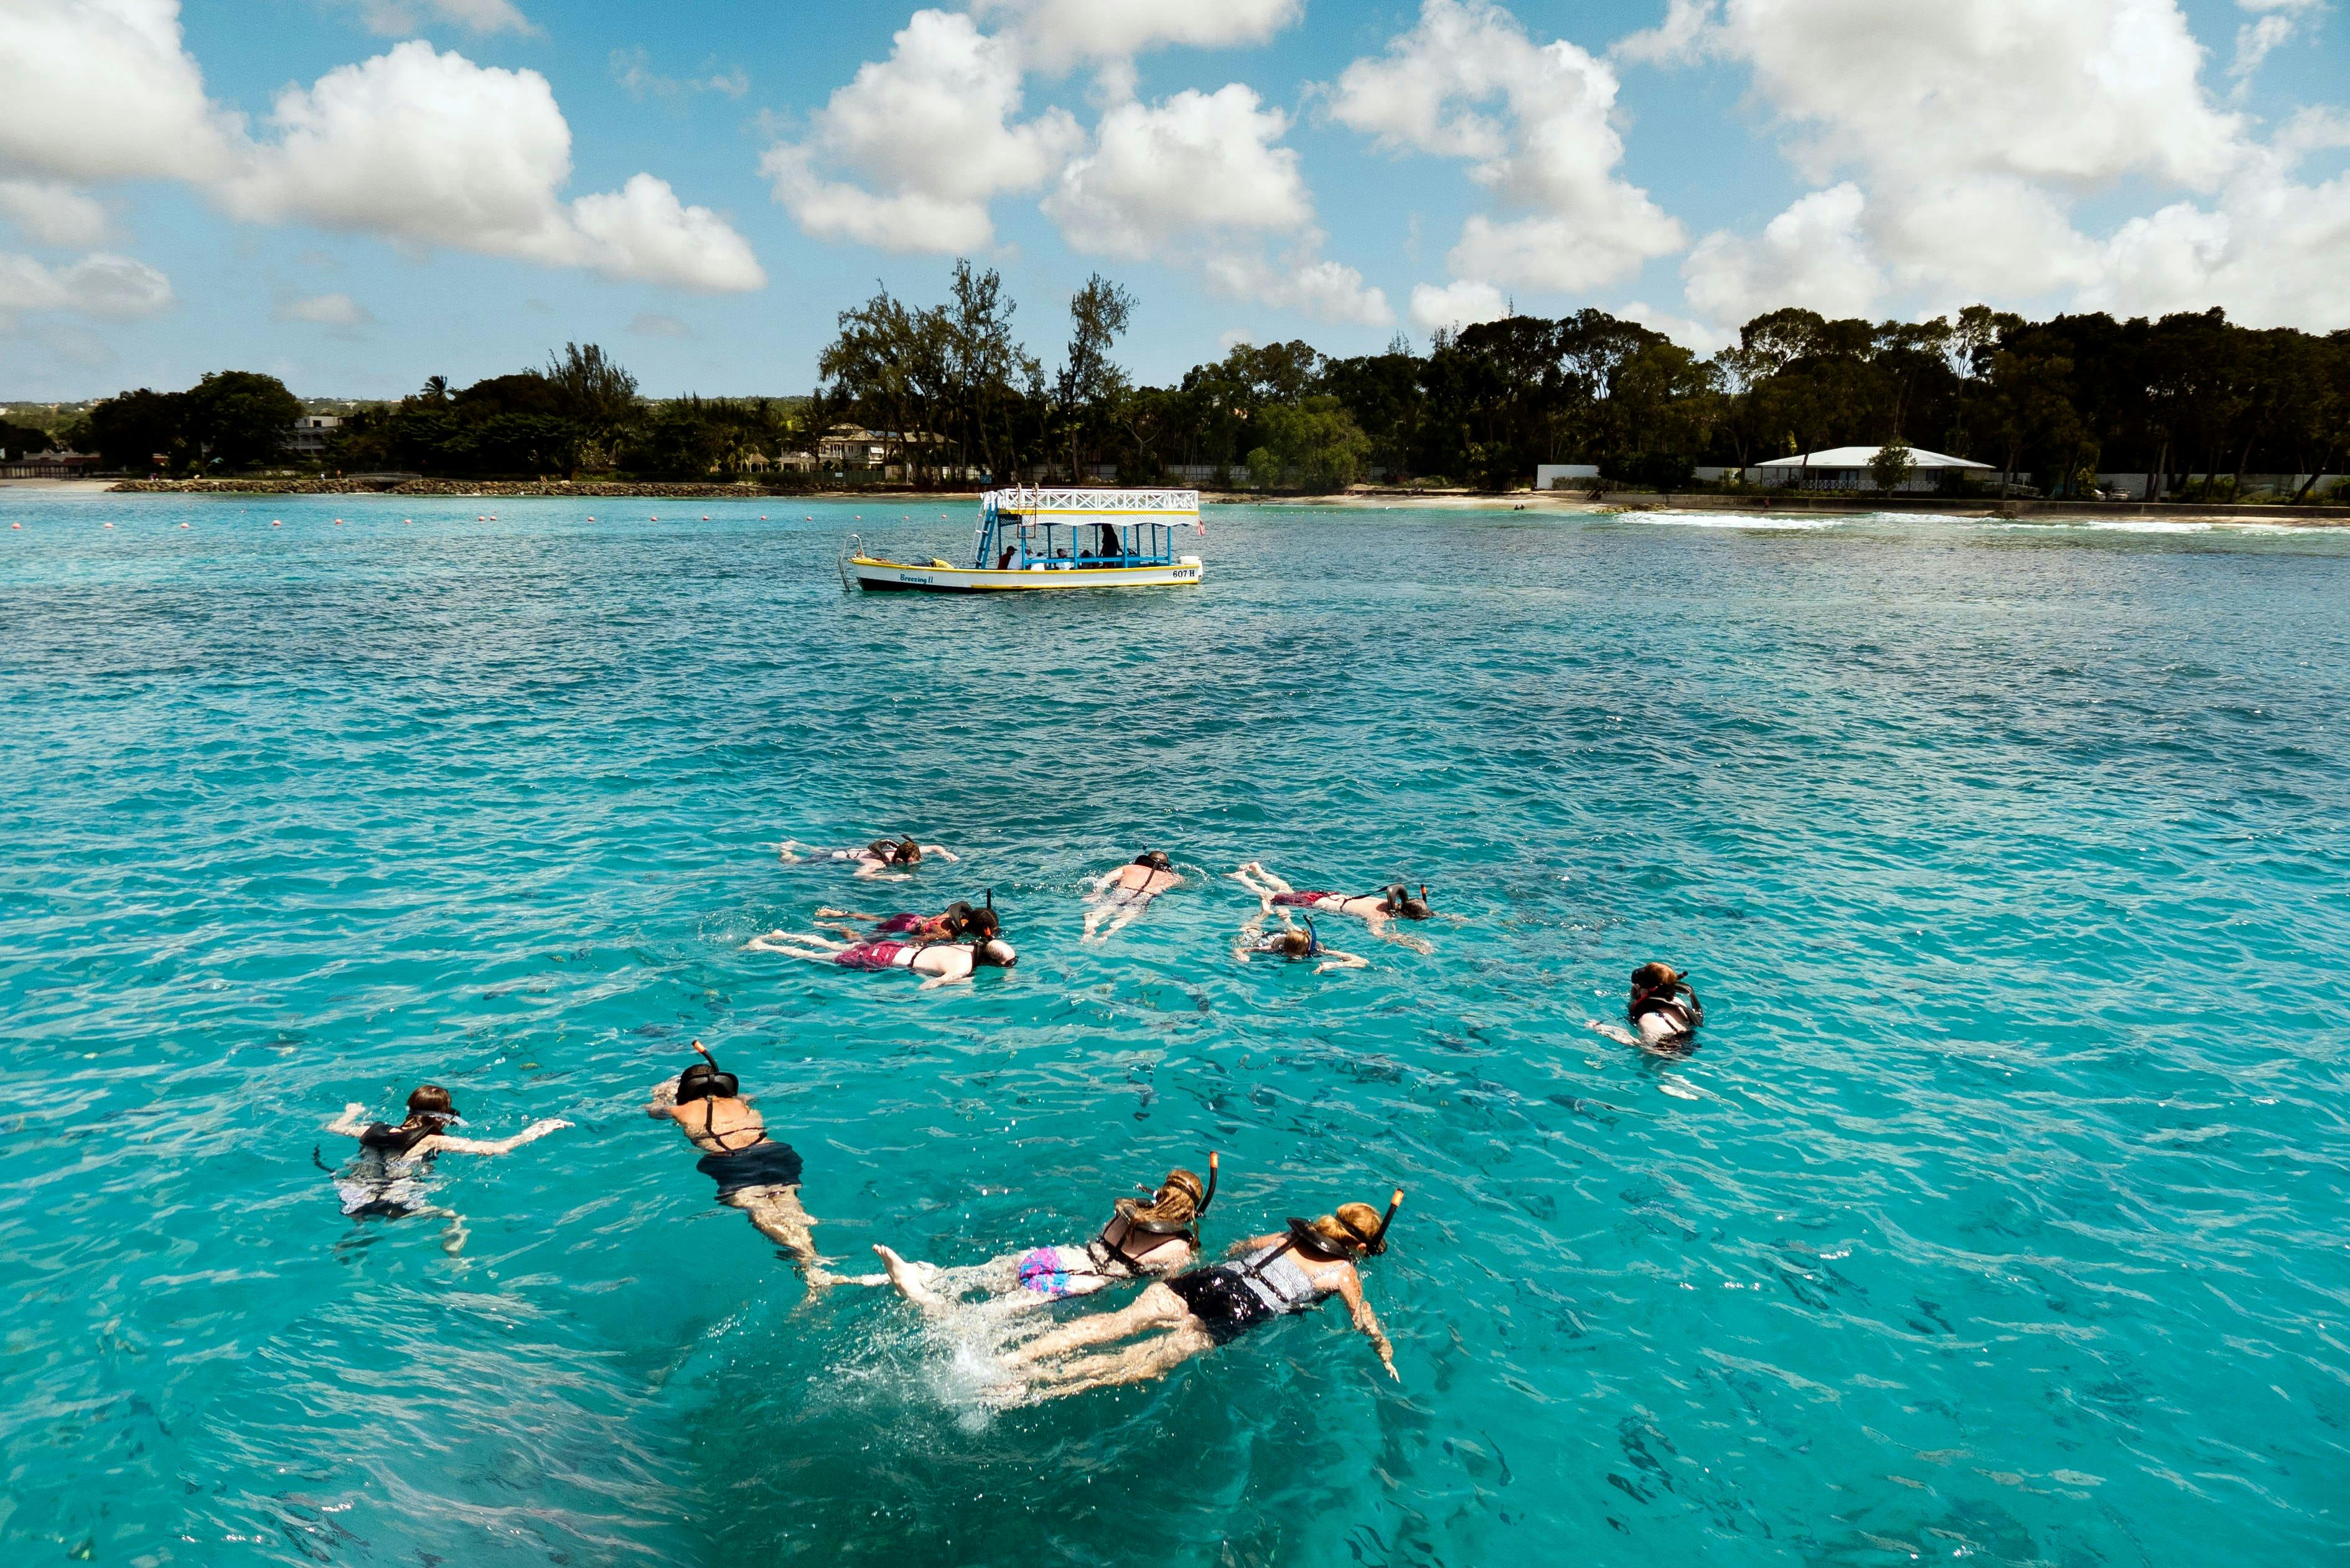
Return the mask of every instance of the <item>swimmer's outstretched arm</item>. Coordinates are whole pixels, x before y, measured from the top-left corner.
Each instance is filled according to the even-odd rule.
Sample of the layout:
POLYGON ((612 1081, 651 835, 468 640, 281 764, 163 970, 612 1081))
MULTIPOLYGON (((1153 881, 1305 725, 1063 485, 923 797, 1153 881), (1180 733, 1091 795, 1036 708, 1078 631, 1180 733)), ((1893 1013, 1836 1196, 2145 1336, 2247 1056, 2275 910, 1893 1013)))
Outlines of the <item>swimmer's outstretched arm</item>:
POLYGON ((675 1079, 664 1078, 653 1087, 646 1111, 649 1116, 657 1119, 668 1117, 675 1106, 677 1087, 675 1079))
POLYGON ((1368 967, 1368 961, 1359 956, 1334 950, 1324 949, 1325 961, 1316 966, 1315 972, 1320 974, 1337 970, 1350 970, 1368 967))
POLYGON ((1355 1327, 1370 1340, 1390 1376, 1399 1382, 1399 1374, 1395 1366, 1392 1346, 1382 1328, 1375 1313, 1363 1295, 1358 1275, 1350 1267, 1341 1278, 1337 1293, 1347 1307, 1355 1327))
POLYGON ((781 842, 778 847, 779 858, 781 862, 786 864, 796 863, 803 858, 802 851, 807 847, 789 839, 781 842))
POLYGON ((1119 867, 1103 874, 1093 882, 1090 890, 1091 895, 1097 897, 1106 891, 1111 885, 1118 880, 1125 867, 1119 867))
POLYGON ((935 845, 924 845, 920 846, 924 854, 937 857, 951 864, 959 864, 961 858, 942 846, 935 845))
POLYGON ((359 1119, 365 1116, 365 1106, 357 1101, 347 1104, 340 1115, 334 1120, 326 1125, 325 1131, 338 1135, 357 1137, 363 1129, 365 1124, 359 1119))
POLYGON ((501 1140, 482 1140, 437 1135, 419 1146, 424 1151, 450 1151, 488 1156, 502 1156, 519 1147, 536 1140, 555 1130, 571 1126, 567 1119, 551 1118, 532 1124, 521 1132, 501 1140))
POLYGON ((884 917, 878 914, 820 906, 813 912, 817 919, 844 919, 868 922, 878 921, 884 917))

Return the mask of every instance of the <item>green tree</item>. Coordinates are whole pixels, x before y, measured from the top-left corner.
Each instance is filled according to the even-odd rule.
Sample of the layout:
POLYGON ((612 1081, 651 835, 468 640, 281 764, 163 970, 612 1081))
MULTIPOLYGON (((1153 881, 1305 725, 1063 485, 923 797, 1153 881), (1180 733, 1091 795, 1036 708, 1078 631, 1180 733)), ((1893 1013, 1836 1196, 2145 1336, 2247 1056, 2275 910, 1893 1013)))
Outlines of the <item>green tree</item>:
POLYGON ((1916 471, 1913 448, 1897 432, 1886 440, 1878 448, 1869 465, 1871 478, 1881 494, 1890 494, 1909 482, 1916 471))
POLYGON ((88 416, 88 441, 108 467, 138 472, 159 466, 168 469, 183 462, 188 448, 186 397, 184 393, 154 391, 144 388, 120 393, 94 406, 88 416))
POLYGON ((206 464, 241 470, 278 457, 303 405, 277 378, 256 372, 220 371, 207 374, 184 395, 185 437, 194 444, 206 464))
POLYGON ((1127 330, 1135 301, 1123 288, 1095 273, 1071 301, 1072 332, 1055 389, 1056 410, 1063 421, 1072 479, 1083 477, 1087 454, 1098 450, 1100 433, 1109 410, 1121 400, 1131 387, 1125 371, 1109 358, 1118 338, 1127 330))
POLYGON ((1259 422, 1264 444, 1249 454, 1251 479, 1262 488, 1279 483, 1295 485, 1321 493, 1337 493, 1355 482, 1367 460, 1371 442, 1335 396, 1318 395, 1305 398, 1295 405, 1275 404, 1265 409, 1259 422))

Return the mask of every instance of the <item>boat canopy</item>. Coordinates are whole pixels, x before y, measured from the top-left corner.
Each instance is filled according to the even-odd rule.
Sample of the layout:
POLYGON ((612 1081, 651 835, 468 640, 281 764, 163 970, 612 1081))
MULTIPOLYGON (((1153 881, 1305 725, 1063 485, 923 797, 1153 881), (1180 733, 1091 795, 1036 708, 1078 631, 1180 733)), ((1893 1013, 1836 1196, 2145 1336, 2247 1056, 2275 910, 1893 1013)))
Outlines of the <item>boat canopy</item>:
POLYGON ((1199 493, 1195 490, 1137 490, 1022 487, 984 493, 974 565, 978 569, 1015 570, 1090 568, 1171 565, 1174 561, 1173 528, 1183 523, 1199 524, 1199 493))

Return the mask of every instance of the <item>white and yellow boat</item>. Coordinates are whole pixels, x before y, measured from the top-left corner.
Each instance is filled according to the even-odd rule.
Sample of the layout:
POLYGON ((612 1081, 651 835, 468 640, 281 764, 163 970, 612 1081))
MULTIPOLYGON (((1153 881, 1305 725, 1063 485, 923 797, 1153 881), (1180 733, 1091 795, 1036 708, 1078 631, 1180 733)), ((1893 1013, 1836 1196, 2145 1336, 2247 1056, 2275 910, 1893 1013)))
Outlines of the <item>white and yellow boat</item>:
POLYGON ((983 495, 972 566, 963 568, 933 557, 923 563, 897 561, 868 552, 859 535, 850 535, 838 560, 844 586, 876 591, 985 592, 1199 585, 1204 570, 1200 556, 1174 554, 1174 531, 1185 523, 1200 529, 1198 491, 1024 488, 991 491, 983 495))

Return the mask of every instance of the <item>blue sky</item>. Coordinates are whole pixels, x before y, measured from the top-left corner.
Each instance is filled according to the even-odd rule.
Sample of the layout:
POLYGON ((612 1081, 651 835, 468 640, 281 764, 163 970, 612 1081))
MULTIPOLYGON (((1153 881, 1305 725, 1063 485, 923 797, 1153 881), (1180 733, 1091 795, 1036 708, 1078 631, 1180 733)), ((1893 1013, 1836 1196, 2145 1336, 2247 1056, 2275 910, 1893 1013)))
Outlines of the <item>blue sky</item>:
POLYGON ((1874 316, 1930 314, 1977 299, 2024 310, 2228 308, 2241 320, 2350 326, 2350 58, 2342 15, 2320 0, 1950 0, 1926 10, 1844 0, 1700 0, 1494 5, 1490 0, 989 0, 940 7, 898 44, 920 8, 426 0, 14 0, 0 41, 0 396, 78 398, 235 367, 274 370, 303 395, 390 396, 440 373, 462 382, 538 361, 567 339, 603 342, 656 394, 805 391, 836 313, 883 284, 927 303, 959 250, 1003 271, 1031 348, 1053 361, 1070 291, 1098 268, 1140 299, 1126 357, 1144 378, 1170 378, 1235 340, 1300 337, 1343 354, 1499 312, 1612 308, 1710 348, 1754 311, 1785 302, 1874 316), (302 113, 272 119, 289 89, 302 113))

